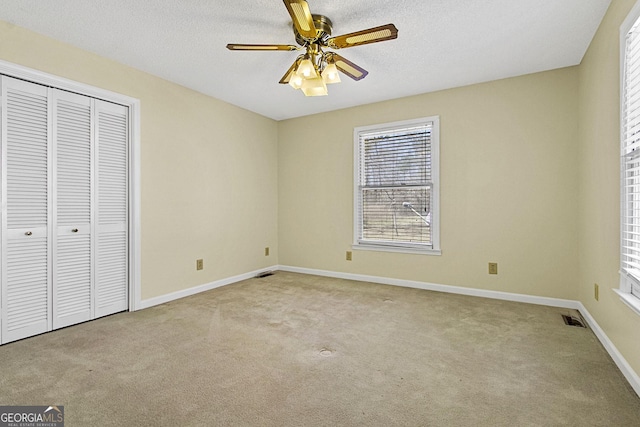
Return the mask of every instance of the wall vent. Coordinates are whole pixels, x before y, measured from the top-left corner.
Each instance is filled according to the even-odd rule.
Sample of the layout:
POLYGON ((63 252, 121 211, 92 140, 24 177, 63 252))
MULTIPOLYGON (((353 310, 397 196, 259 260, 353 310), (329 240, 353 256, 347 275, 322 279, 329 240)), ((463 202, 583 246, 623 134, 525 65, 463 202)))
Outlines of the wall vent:
POLYGON ((273 271, 263 271, 265 272, 261 272, 256 275, 255 278, 262 278, 270 276, 274 274, 273 271))

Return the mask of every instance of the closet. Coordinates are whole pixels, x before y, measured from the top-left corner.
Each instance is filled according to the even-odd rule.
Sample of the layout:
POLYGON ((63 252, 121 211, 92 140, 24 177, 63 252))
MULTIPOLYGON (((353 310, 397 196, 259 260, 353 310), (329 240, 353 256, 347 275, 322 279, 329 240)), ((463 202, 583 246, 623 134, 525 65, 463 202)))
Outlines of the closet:
POLYGON ((0 343, 5 343, 126 310, 128 306, 128 165, 129 139, 128 107, 38 84, 1 75, 0 80, 1 95, 0 112, 1 175, 0 278, 0 343))

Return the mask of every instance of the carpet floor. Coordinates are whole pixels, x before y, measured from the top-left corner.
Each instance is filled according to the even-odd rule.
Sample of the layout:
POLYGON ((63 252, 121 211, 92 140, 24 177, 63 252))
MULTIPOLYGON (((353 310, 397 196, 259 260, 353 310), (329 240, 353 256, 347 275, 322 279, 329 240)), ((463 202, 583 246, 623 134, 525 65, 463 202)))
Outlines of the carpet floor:
POLYGON ((566 326, 560 314, 571 314, 571 310, 291 273, 279 272, 271 276, 245 281, 136 312, 122 313, 0 346, 0 405, 64 405, 66 426, 510 426, 640 426, 640 401, 590 329, 566 326))

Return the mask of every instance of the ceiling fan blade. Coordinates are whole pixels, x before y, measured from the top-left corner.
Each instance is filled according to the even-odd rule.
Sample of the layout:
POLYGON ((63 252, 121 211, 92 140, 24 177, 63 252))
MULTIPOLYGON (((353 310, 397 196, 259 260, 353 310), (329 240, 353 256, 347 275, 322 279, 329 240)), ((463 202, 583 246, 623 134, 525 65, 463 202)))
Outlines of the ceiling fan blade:
POLYGON ((364 78, 368 75, 368 71, 365 70, 359 66, 341 56, 337 54, 333 53, 332 58, 338 70, 346 75, 356 81, 360 80, 364 78))
POLYGON ((398 31, 394 24, 389 24, 372 28, 356 32, 330 38, 327 41, 327 45, 332 48, 337 49, 345 48, 372 43, 395 39, 397 38, 398 31))
POLYGON ((283 0, 292 19, 294 25, 299 34, 303 37, 309 39, 315 39, 317 36, 317 32, 314 24, 312 15, 310 12, 308 4, 305 0, 283 0))
POLYGON ((291 77, 294 73, 296 68, 300 61, 300 58, 297 58, 291 66, 284 75, 279 82, 281 84, 288 84, 291 78, 291 77))
POLYGON ((234 51, 269 51, 278 50, 291 51, 300 49, 296 46, 292 45, 278 45, 256 44, 227 44, 227 49, 234 51))

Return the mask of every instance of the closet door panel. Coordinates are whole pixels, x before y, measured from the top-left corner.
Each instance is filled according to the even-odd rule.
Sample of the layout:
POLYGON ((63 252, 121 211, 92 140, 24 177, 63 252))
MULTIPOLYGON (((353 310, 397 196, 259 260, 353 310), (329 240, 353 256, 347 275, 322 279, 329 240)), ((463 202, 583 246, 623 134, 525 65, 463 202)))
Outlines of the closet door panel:
POLYGON ((2 203, 5 208, 2 212, 2 280, 1 304, 2 344, 51 330, 51 282, 49 232, 48 226, 51 214, 49 201, 50 193, 50 158, 49 129, 50 105, 48 101, 49 88, 2 76, 0 82, 2 89, 1 122, 2 140, 2 203))
POLYGON ((97 200, 96 229, 96 318, 128 309, 128 146, 128 109, 122 106, 96 100, 96 145, 97 151, 96 158, 97 178, 96 195, 97 200))
POLYGON ((89 320, 93 317, 92 242, 91 224, 92 216, 92 98, 55 90, 53 96, 54 173, 55 177, 54 196, 55 203, 54 216, 55 232, 53 250, 53 327, 55 329, 89 320))
POLYGON ((7 77, 0 75, 0 139, 1 143, 0 174, 1 223, 0 234, 0 343, 5 343, 128 309, 129 278, 128 253, 129 224, 128 211, 129 116, 127 107, 7 77))

